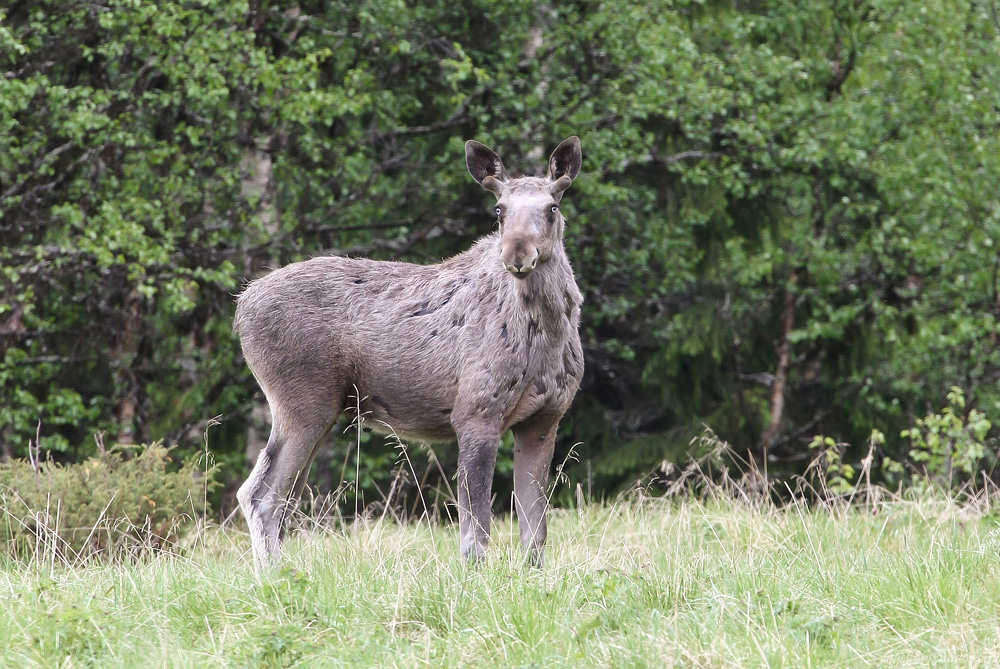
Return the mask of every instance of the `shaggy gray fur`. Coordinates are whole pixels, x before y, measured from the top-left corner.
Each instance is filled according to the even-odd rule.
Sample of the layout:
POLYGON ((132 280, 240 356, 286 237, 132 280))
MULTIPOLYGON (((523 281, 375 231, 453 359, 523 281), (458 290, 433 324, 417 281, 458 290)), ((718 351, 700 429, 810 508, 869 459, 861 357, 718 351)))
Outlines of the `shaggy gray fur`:
POLYGON ((257 567, 279 557, 285 514, 298 499, 316 451, 345 406, 359 404, 369 426, 409 439, 428 442, 459 441, 458 471, 460 550, 467 559, 481 559, 489 542, 491 486, 500 437, 509 428, 515 436, 515 500, 522 542, 538 564, 546 537, 546 488, 558 424, 578 389, 584 369, 578 329, 581 297, 562 243, 564 220, 557 204, 581 167, 580 139, 571 136, 553 152, 546 177, 509 178, 498 155, 478 142, 467 142, 467 165, 475 180, 497 195, 499 231, 476 242, 468 251, 432 266, 327 256, 291 264, 251 283, 239 298, 234 322, 246 359, 268 401, 272 414, 272 435, 237 496, 249 527, 257 567))

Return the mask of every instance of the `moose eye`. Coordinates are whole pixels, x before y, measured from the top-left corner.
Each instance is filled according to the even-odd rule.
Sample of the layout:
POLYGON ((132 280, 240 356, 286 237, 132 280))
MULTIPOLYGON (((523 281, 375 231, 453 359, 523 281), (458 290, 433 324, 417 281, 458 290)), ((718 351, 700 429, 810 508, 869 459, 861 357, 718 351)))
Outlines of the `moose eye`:
POLYGON ((501 208, 500 207, 496 207, 495 212, 498 218, 501 216, 502 212, 501 208))
POLYGON ((551 212, 553 213, 557 213, 559 211, 559 207, 557 205, 553 205, 551 208, 551 212))

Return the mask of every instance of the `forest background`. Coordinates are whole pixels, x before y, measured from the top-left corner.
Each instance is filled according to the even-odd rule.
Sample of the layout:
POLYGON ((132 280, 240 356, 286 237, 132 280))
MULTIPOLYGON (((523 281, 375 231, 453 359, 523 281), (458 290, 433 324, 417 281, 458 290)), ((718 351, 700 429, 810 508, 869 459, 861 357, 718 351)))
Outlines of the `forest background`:
MULTIPOLYGON (((709 427, 738 454, 778 476, 801 471, 824 443, 845 463, 872 454, 875 475, 893 484, 937 457, 952 472, 983 484, 993 472, 1000 412, 1000 248, 1000 4, 996 0, 765 2, 731 0, 624 2, 187 2, 13 0, 0 16, 0 458, 25 457, 33 439, 61 461, 79 461, 96 453, 95 434, 118 444, 163 439, 184 455, 210 448, 230 491, 267 434, 266 411, 231 330, 234 297, 249 279, 286 263, 326 253, 431 263, 465 249, 494 226, 489 198, 465 172, 463 144, 472 137, 497 149, 510 167, 539 171, 554 144, 573 133, 582 137, 585 169, 564 201, 567 249, 585 297, 582 326, 587 371, 583 386, 561 429, 557 454, 565 475, 595 497, 669 477, 672 463, 692 456, 692 440, 709 427)), ((336 431, 313 474, 320 489, 334 489, 348 466, 371 500, 400 472, 396 445, 336 431)), ((411 485, 445 486, 454 449, 412 449, 411 485)), ((498 464, 499 488, 510 490, 509 452, 498 464)))

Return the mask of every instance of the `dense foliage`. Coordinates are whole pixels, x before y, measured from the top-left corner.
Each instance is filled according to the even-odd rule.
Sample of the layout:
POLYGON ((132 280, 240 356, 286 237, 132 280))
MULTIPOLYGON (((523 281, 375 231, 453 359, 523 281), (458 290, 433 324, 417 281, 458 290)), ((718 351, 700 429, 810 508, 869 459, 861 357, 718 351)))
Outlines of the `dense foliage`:
POLYGON ((204 513, 208 492, 214 485, 215 469, 203 461, 199 463, 192 459, 173 472, 171 468, 171 449, 158 443, 136 448, 101 449, 97 456, 69 465, 38 459, 15 459, 0 465, 0 552, 23 560, 46 559, 73 563, 99 555, 106 559, 142 554, 174 545, 181 535, 192 528, 192 520, 204 513))
MULTIPOLYGON (((945 0, 937 4, 847 0, 825 3, 664 0, 656 2, 311 2, 289 3, 16 0, 0 10, 0 439, 4 456, 22 455, 40 420, 43 445, 75 460, 89 455, 90 434, 107 429, 121 442, 160 438, 198 445, 208 420, 221 415, 210 445, 238 480, 256 390, 230 329, 234 293, 267 267, 326 252, 430 262, 460 250, 491 228, 488 197, 467 177, 462 142, 473 137, 492 145, 513 166, 540 166, 554 143, 573 133, 583 138, 585 171, 565 200, 568 250, 585 294, 584 331, 587 377, 560 441, 562 454, 579 442, 565 472, 602 492, 626 485, 682 453, 704 424, 756 459, 785 467, 806 458, 815 433, 862 447, 875 426, 886 434, 883 452, 905 461, 911 444, 899 432, 942 404, 951 385, 965 390, 965 404, 996 424, 1000 406, 997 318, 1000 314, 1000 87, 1000 8, 995 0, 945 0)), ((395 456, 370 442, 365 466, 395 456)), ((320 461, 340 472, 348 449, 320 461)))

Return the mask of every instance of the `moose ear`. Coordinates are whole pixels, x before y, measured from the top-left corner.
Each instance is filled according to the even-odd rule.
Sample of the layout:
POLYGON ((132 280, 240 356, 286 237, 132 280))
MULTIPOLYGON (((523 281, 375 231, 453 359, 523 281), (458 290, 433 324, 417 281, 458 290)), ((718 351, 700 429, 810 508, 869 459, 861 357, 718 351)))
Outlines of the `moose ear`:
MULTIPOLYGON (((580 139, 576 136, 572 136, 559 144, 550 156, 547 177, 550 182, 560 182, 565 176, 571 181, 576 178, 580 171, 582 164, 582 155, 580 139)), ((560 191, 569 187, 567 182, 563 187, 561 183, 560 191)))
POLYGON ((499 197, 504 184, 509 178, 500 158, 495 152, 486 146, 474 140, 468 140, 466 144, 466 157, 468 170, 474 179, 484 188, 491 191, 499 197))

